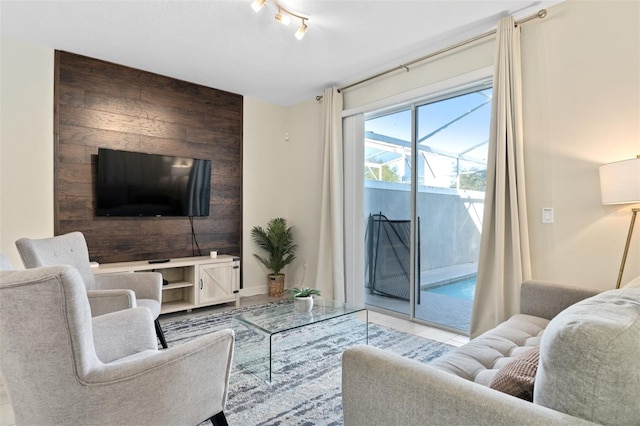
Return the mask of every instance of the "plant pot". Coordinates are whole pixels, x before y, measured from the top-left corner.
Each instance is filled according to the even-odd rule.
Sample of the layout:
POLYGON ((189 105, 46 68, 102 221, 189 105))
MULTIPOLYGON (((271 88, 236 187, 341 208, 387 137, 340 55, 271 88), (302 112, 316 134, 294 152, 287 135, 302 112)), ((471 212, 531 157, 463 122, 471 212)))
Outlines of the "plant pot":
POLYGON ((269 295, 271 297, 282 297, 284 293, 284 285, 285 275, 283 274, 274 275, 269 273, 268 277, 269 295))
POLYGON ((309 312, 312 310, 313 304, 313 297, 309 296, 310 297, 295 297, 294 300, 294 312, 303 313, 309 312))

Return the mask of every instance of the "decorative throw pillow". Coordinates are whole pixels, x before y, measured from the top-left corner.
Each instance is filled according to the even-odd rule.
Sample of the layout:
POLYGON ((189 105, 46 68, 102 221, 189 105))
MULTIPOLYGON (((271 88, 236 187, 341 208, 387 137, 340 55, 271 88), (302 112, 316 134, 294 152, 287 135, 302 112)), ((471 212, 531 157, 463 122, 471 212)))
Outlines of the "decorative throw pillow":
POLYGON ((538 366, 539 358, 539 347, 535 346, 525 351, 500 368, 489 384, 489 387, 516 397, 529 401, 533 401, 533 394, 534 382, 538 366))

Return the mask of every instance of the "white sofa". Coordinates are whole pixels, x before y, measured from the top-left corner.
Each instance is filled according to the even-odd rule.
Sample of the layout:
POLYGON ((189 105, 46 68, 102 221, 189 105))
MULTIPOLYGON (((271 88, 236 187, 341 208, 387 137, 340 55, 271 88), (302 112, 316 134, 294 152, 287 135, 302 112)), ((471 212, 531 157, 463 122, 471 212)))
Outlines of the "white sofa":
POLYGON ((521 285, 521 312, 500 325, 427 365, 403 358, 373 347, 361 345, 348 349, 343 356, 343 371, 342 394, 345 425, 385 424, 412 425, 472 424, 476 425, 551 424, 640 424, 640 276, 622 289, 602 292, 538 281, 527 281, 521 285), (521 361, 525 353, 539 352, 539 357, 534 366, 533 402, 518 398, 489 387, 498 377, 521 361))

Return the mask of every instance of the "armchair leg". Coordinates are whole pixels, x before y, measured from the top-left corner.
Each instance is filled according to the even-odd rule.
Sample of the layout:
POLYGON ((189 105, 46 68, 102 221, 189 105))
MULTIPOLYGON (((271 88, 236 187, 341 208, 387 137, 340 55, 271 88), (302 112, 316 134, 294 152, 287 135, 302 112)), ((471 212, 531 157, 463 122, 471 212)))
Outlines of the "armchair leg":
POLYGON ((164 349, 168 348, 168 346, 165 339, 164 334, 161 327, 158 319, 156 318, 154 322, 155 326, 156 334, 161 344, 164 349))
POLYGON ((228 424, 225 416, 223 411, 221 411, 209 419, 212 422, 213 426, 228 426, 228 424))

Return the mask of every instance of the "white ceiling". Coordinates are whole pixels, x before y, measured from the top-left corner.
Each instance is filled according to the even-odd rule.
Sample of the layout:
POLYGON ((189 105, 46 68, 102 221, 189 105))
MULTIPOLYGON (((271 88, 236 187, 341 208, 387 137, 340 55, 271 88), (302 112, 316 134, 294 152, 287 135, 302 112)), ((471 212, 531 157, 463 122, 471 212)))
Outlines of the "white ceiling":
POLYGON ((165 1, 0 1, 1 34, 36 44, 80 54, 260 99, 286 107, 314 97, 330 86, 342 87, 493 28, 500 17, 510 13, 520 19, 563 0, 430 0, 418 1, 280 0, 288 7, 309 16, 307 36, 299 41, 293 36, 299 24, 293 21, 287 28, 273 20, 276 10, 268 4, 259 14, 251 10, 251 0, 165 1))

